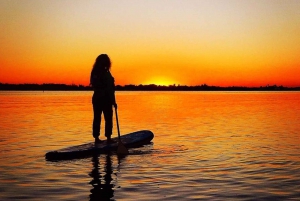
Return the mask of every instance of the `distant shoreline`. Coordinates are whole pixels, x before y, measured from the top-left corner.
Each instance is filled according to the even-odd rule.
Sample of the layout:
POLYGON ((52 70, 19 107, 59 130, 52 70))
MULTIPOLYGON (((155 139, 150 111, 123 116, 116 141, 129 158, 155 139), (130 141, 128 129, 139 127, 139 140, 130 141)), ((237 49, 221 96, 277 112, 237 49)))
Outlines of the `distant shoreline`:
MULTIPOLYGON (((146 85, 135 85, 129 84, 131 85, 123 85, 125 86, 118 85, 115 87, 116 91, 300 91, 300 87, 289 87, 273 85, 271 86, 267 85, 267 86, 254 87, 234 86, 225 87, 215 86, 209 86, 205 84, 194 86, 178 85, 174 85, 164 86, 152 84, 146 85)), ((55 84, 50 83, 40 84, 14 84, 0 83, 0 91, 93 91, 92 87, 88 86, 79 85, 55 84)))

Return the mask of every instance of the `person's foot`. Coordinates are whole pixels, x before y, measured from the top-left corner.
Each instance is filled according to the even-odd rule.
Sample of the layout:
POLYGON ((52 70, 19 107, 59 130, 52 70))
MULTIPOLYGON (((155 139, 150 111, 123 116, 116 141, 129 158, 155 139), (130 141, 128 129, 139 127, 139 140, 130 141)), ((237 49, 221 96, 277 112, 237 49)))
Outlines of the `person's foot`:
POLYGON ((102 142, 99 138, 95 138, 95 143, 97 144, 102 142))
POLYGON ((107 138, 107 144, 111 144, 116 143, 116 141, 111 139, 112 138, 107 138))

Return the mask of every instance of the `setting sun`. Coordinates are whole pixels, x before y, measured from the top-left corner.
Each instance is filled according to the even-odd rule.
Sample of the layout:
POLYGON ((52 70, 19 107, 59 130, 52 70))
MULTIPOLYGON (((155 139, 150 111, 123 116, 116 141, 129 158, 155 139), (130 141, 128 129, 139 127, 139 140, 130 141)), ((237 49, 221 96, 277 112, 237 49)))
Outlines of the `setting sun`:
POLYGON ((167 86, 172 85, 176 83, 176 84, 178 83, 173 80, 169 78, 165 77, 155 77, 144 83, 142 83, 146 85, 151 84, 153 84, 163 86, 167 86))

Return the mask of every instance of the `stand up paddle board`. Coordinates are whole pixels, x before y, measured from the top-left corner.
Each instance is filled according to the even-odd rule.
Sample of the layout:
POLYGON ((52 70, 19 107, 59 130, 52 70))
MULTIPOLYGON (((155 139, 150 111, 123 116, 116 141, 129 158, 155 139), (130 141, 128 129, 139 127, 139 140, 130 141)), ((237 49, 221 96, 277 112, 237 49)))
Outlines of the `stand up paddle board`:
MULTIPOLYGON (((115 138, 111 138, 115 141, 115 143, 107 144, 106 140, 96 144, 93 142, 75 146, 73 146, 53 151, 48 152, 45 156, 46 160, 64 160, 87 157, 94 154, 105 153, 117 150, 118 146, 118 139, 116 136, 115 138)), ((150 143, 153 138, 154 138, 154 134, 151 131, 147 130, 140 130, 142 131, 138 131, 121 136, 121 142, 128 148, 137 147, 150 143)))

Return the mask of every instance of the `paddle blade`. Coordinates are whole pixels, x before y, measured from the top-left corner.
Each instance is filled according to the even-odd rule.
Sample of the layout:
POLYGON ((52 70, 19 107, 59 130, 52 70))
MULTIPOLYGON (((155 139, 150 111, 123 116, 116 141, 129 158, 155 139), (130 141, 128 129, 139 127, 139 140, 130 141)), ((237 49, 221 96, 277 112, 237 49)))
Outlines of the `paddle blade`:
POLYGON ((117 154, 125 155, 129 154, 129 151, 128 150, 120 140, 118 143, 117 154))

